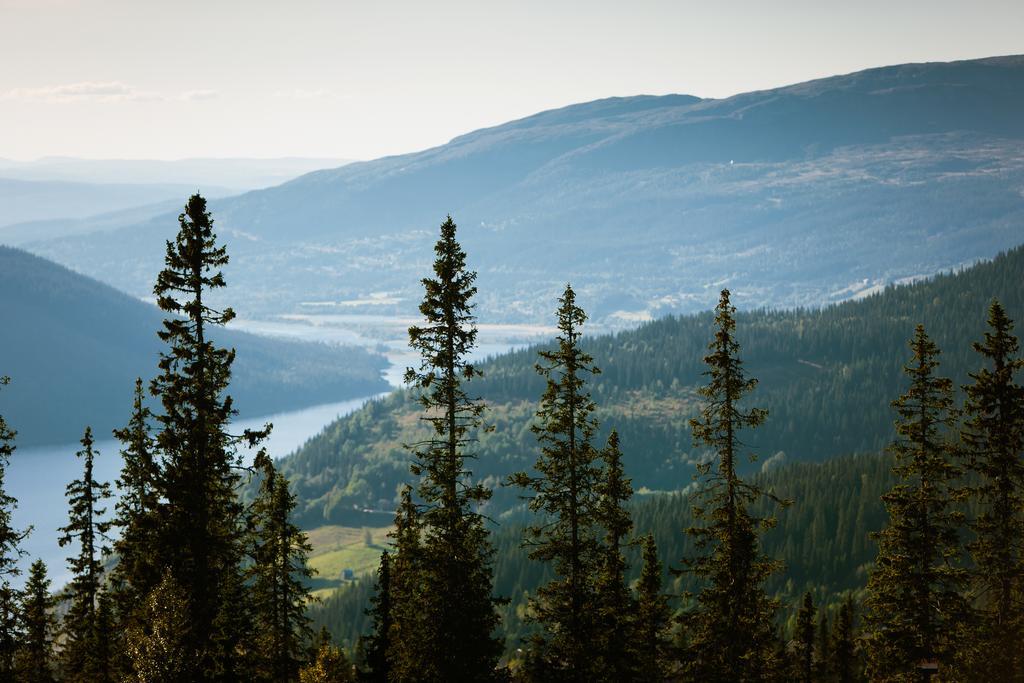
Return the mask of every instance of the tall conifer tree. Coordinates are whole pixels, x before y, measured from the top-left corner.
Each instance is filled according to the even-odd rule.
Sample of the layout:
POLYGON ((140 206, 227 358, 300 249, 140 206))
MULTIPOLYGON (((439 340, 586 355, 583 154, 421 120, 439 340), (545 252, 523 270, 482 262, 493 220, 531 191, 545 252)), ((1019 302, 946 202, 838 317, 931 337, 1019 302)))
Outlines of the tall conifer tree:
POLYGON ((410 346, 421 354, 419 369, 408 368, 404 380, 420 390, 419 401, 432 432, 429 439, 411 446, 414 452, 413 473, 421 477, 417 492, 424 505, 421 515, 423 539, 424 628, 415 635, 426 640, 422 649, 427 658, 418 662, 424 681, 486 681, 493 673, 503 646, 493 633, 499 622, 493 591, 492 547, 479 507, 491 498, 491 490, 473 481, 466 461, 475 457, 470 450, 480 428, 484 404, 468 395, 464 386, 480 373, 467 358, 475 346, 477 333, 471 300, 476 293, 476 273, 466 268, 466 255, 456 239, 456 225, 449 216, 440 228, 440 238, 435 246, 434 276, 421 280, 426 293, 419 308, 426 324, 409 327, 410 346))
POLYGON ((387 683, 389 679, 389 664, 387 656, 388 641, 393 621, 393 611, 391 581, 390 554, 386 549, 381 555, 377 575, 376 593, 370 600, 371 606, 365 613, 372 618, 374 632, 364 639, 365 651, 365 675, 361 678, 368 683, 387 683))
POLYGON ((163 459, 159 493, 163 502, 156 544, 157 565, 170 570, 186 596, 184 603, 189 607, 187 642, 190 651, 182 677, 192 680, 223 679, 237 664, 231 660, 243 645, 243 620, 237 619, 241 586, 241 562, 244 551, 243 509, 236 494, 240 462, 237 448, 244 439, 252 447, 268 430, 235 436, 228 433, 228 422, 234 414, 231 397, 226 395, 235 351, 217 347, 210 338, 211 329, 225 325, 235 317, 230 307, 219 310, 210 306, 210 293, 226 285, 221 269, 229 262, 226 249, 218 246, 204 198, 193 194, 179 218, 180 229, 175 239, 166 244, 165 268, 159 273, 154 290, 159 307, 168 314, 158 335, 168 345, 159 358, 159 375, 151 384, 152 393, 160 399, 164 410, 156 417, 159 427, 155 442, 163 459))
POLYGON ((140 377, 136 380, 131 418, 125 428, 114 431, 114 436, 121 442, 122 470, 117 482, 120 496, 115 506, 116 513, 114 524, 121 532, 112 547, 119 560, 111 572, 111 588, 117 622, 115 652, 118 670, 126 674, 129 664, 123 639, 145 604, 144 597, 159 583, 162 571, 155 561, 160 508, 158 496, 159 484, 159 471, 154 442, 150 432, 151 413, 144 403, 143 383, 140 377))
POLYGON ((261 465, 263 469, 263 480, 251 511, 254 540, 252 556, 253 562, 249 570, 256 625, 256 655, 260 660, 258 670, 261 677, 268 681, 294 681, 305 658, 305 648, 313 636, 306 610, 311 597, 308 580, 314 574, 305 563, 312 548, 305 533, 289 520, 295 505, 295 495, 290 491, 287 479, 275 469, 269 458, 263 455, 261 465))
POLYGON ((977 599, 978 620, 967 665, 970 676, 977 680, 1024 681, 1024 652, 1020 646, 1024 636, 1024 388, 1016 378, 1024 366, 1012 322, 999 302, 994 300, 988 310, 988 328, 982 341, 973 345, 986 365, 970 376, 973 382, 965 387, 967 398, 965 410, 967 419, 962 432, 967 451, 968 466, 976 481, 970 492, 980 511, 971 524, 975 537, 967 546, 973 561, 972 582, 977 599))
POLYGON ((427 627, 424 623, 423 597, 424 583, 420 580, 422 563, 421 527, 419 511, 412 499, 412 487, 404 486, 400 494, 400 501, 395 519, 395 529, 388 535, 393 539, 394 553, 391 561, 392 621, 387 641, 387 666, 389 674, 389 681, 414 683, 422 680, 422 673, 417 665, 423 656, 422 649, 427 640, 419 636, 417 631, 427 627))
MULTIPOLYGON (((0 414, 0 683, 12 683, 15 679, 14 659, 18 641, 18 611, 19 593, 11 584, 11 580, 19 575, 18 561, 24 554, 19 545, 28 535, 31 528, 19 532, 13 526, 13 513, 17 506, 17 500, 6 492, 4 485, 9 460, 15 449, 14 441, 16 434, 0 414)), ((0 390, 10 382, 8 377, 0 376, 0 390)))
POLYGON ((815 659, 817 663, 815 669, 820 680, 829 680, 829 669, 832 659, 832 634, 828 611, 823 607, 819 611, 817 627, 817 636, 815 644, 815 659))
POLYGON ((299 683, 353 683, 357 680, 354 668, 343 651, 333 644, 328 633, 324 630, 320 633, 319 642, 315 646, 312 661, 301 669, 299 676, 299 683))
POLYGON ((669 673, 670 633, 672 614, 667 597, 663 592, 662 564, 659 558, 656 544, 653 535, 649 534, 643 538, 643 563, 637 587, 637 609, 633 632, 638 662, 638 681, 663 681, 669 673))
POLYGON ((803 597, 803 601, 797 617, 795 640, 796 648, 796 680, 806 683, 813 681, 814 667, 815 623, 816 610, 813 603, 811 592, 806 592, 803 597))
POLYGON ((32 564, 22 599, 21 617, 22 621, 22 640, 19 647, 17 664, 18 680, 24 683, 53 683, 55 679, 53 668, 54 655, 53 644, 56 628, 56 619, 54 613, 56 598, 50 592, 50 581, 45 563, 39 558, 32 564))
POLYGON ((766 579, 780 568, 780 563, 761 554, 758 538, 760 530, 774 526, 774 517, 755 517, 749 507, 764 496, 781 503, 759 487, 743 480, 737 473, 737 463, 745 454, 740 431, 759 426, 767 418, 766 410, 752 407, 744 409, 741 402, 756 388, 757 380, 746 375, 739 353, 740 347, 735 336, 735 310, 728 290, 723 290, 716 310, 715 333, 706 357, 708 384, 698 391, 705 401, 699 417, 689 421, 695 444, 709 448, 713 458, 697 468, 706 481, 695 496, 694 517, 705 524, 687 529, 701 555, 684 559, 683 571, 704 582, 693 609, 683 616, 690 643, 686 655, 691 675, 702 681, 764 681, 778 668, 774 619, 777 603, 763 590, 766 579))
POLYGON ((189 670, 188 659, 191 655, 191 647, 188 641, 188 615, 187 594, 181 588, 170 572, 165 572, 161 580, 145 598, 140 612, 142 616, 131 625, 126 635, 128 657, 131 662, 131 674, 126 680, 136 683, 181 683, 183 672, 189 670))
POLYGON ((540 588, 530 604, 530 618, 545 629, 531 639, 530 656, 536 675, 563 681, 592 681, 597 674, 592 648, 596 638, 593 593, 600 541, 595 523, 601 470, 597 462, 600 453, 591 444, 597 424, 593 414, 595 405, 585 387, 586 378, 600 373, 591 356, 579 347, 586 314, 576 303, 576 294, 568 284, 559 301, 557 347, 554 351, 541 351, 537 369, 547 382, 533 428, 542 450, 535 464, 536 477, 521 471, 510 478, 511 483, 530 490, 529 509, 541 516, 541 521, 526 528, 524 545, 530 548, 529 558, 551 564, 556 577, 540 588))
POLYGON ((65 681, 85 683, 103 681, 111 662, 104 660, 105 652, 97 646, 97 608, 104 570, 101 559, 110 549, 104 544, 110 540, 107 535, 112 523, 103 518, 106 512, 103 501, 111 497, 110 483, 97 481, 94 475, 95 451, 91 428, 87 427, 81 441, 82 449, 76 455, 83 460, 83 476, 67 485, 66 490, 69 506, 69 523, 60 529, 59 544, 63 547, 75 541, 78 545, 78 554, 68 558, 72 579, 67 592, 71 604, 63 621, 62 668, 65 681))
POLYGON ((952 381, 937 375, 939 349, 919 324, 910 343, 913 356, 904 369, 911 382, 908 391, 892 403, 898 417, 896 424, 897 439, 890 448, 895 460, 893 471, 900 482, 882 497, 890 519, 886 528, 872 536, 879 542, 878 557, 868 583, 866 626, 870 680, 923 680, 927 674, 919 668, 924 662, 938 660, 941 666, 949 666, 956 652, 956 633, 967 612, 962 592, 965 585, 965 570, 957 565, 960 554, 959 528, 964 519, 955 502, 960 495, 955 482, 961 472, 955 464, 951 432, 955 427, 952 381))
POLYGON ((830 676, 827 680, 833 680, 839 683, 853 683, 860 680, 860 667, 857 657, 854 605, 853 596, 849 594, 842 604, 836 621, 835 632, 830 648, 833 664, 829 672, 830 676))
POLYGON ((595 604, 602 680, 618 682, 634 680, 638 674, 636 643, 630 632, 635 606, 626 582, 627 563, 623 550, 627 544, 626 539, 633 527, 632 518, 625 506, 632 496, 631 480, 625 477, 618 433, 613 430, 602 453, 604 465, 601 478, 597 486, 596 520, 604 532, 604 541, 600 549, 595 586, 595 604))

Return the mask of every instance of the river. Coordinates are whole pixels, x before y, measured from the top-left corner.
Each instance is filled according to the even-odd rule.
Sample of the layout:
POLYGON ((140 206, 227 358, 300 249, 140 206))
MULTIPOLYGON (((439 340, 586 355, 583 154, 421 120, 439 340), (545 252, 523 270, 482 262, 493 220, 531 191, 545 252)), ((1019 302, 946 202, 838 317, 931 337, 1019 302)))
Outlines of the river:
MULTIPOLYGON (((75 455, 81 445, 75 444, 16 449, 6 475, 5 489, 20 501, 12 519, 16 529, 33 525, 33 533, 20 545, 27 553, 18 564, 26 572, 32 561, 41 557, 46 563, 55 586, 60 586, 70 578, 65 557, 78 551, 75 544, 62 548, 57 544, 58 528, 67 523, 67 504, 64 493, 66 484, 82 475, 82 462, 75 455)), ((384 376, 392 386, 399 386, 405 367, 417 360, 406 345, 406 330, 415 320, 406 318, 365 315, 303 315, 282 317, 268 321, 239 321, 234 327, 258 334, 332 343, 358 344, 384 353, 390 362, 384 376)), ((231 427, 235 433, 271 422, 275 426, 267 443, 269 453, 276 458, 293 452, 334 420, 355 411, 374 396, 324 404, 262 417, 240 420, 231 427)), ((473 358, 478 361, 553 335, 553 328, 537 326, 482 324, 473 358)), ((99 453, 95 463, 96 480, 111 482, 112 488, 122 465, 118 443, 111 439, 101 439, 93 446, 99 453)), ((114 499, 107 503, 108 517, 113 511, 114 499)), ((20 586, 25 578, 24 574, 13 583, 20 586)))

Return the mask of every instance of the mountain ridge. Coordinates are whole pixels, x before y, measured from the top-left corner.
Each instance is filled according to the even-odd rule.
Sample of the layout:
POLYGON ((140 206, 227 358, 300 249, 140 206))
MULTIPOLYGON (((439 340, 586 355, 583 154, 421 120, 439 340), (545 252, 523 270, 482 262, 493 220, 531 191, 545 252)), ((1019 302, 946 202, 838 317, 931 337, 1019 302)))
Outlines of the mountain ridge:
MULTIPOLYGON (((156 335, 164 315, 156 307, 133 298, 107 285, 20 250, 0 245, 0 307, 5 321, 0 327, 0 375, 9 375, 13 382, 0 393, 0 412, 17 432, 20 446, 75 442, 86 424, 102 435, 127 420, 135 376, 149 378, 156 374, 157 352, 163 347, 156 335)), ((387 387, 380 374, 387 363, 381 356, 357 349, 263 338, 229 329, 213 331, 213 338, 220 344, 238 349, 231 391, 243 416, 250 417, 376 393, 387 387)))
MULTIPOLYGON (((675 95, 604 99, 548 111, 465 134, 434 148, 315 172, 281 185, 210 203, 235 260, 231 278, 243 286, 244 299, 234 303, 249 317, 293 313, 302 301, 357 300, 384 290, 401 300, 399 311, 414 312, 418 275, 429 261, 434 226, 450 213, 460 225, 460 238, 478 263, 482 312, 510 322, 536 322, 546 314, 535 298, 552 298, 568 278, 593 297, 595 316, 615 325, 615 312, 649 317, 698 311, 713 304, 713 282, 745 283, 737 295, 744 304, 789 307, 829 303, 831 293, 866 279, 868 288, 986 257, 1016 245, 1024 210, 1019 199, 1024 177, 1024 58, 1007 57, 882 67, 717 100, 675 95), (272 293, 261 274, 270 270, 280 275, 272 293)), ((29 244, 30 249, 138 295, 144 285, 137 263, 159 258, 155 248, 171 219, 169 215, 109 233, 29 244)))

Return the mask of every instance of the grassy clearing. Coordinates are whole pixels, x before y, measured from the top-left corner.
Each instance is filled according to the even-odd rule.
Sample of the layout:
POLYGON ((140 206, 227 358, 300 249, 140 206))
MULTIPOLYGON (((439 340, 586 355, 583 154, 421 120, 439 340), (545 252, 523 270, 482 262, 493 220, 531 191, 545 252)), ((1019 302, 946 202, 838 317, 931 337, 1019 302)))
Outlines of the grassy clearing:
POLYGON ((329 525, 306 531, 313 548, 308 564, 318 572, 313 580, 314 596, 323 598, 347 582, 342 576, 345 569, 351 569, 356 578, 371 573, 377 568, 380 554, 387 544, 387 534, 392 527, 347 527, 335 525, 329 525))

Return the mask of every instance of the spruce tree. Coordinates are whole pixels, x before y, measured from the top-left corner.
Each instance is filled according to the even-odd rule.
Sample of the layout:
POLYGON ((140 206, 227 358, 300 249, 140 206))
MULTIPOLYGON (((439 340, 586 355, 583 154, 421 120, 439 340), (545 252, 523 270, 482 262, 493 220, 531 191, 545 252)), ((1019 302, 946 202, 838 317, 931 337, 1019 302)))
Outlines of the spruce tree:
POLYGON ((156 533, 160 526, 159 517, 161 510, 158 497, 159 468, 153 439, 150 432, 152 413, 145 405, 143 383, 140 377, 136 380, 131 417, 126 427, 114 431, 114 435, 121 443, 122 468, 117 484, 120 496, 116 504, 114 524, 121 532, 112 545, 118 560, 111 572, 110 583, 117 627, 114 631, 115 642, 114 647, 116 669, 124 676, 130 667, 123 638, 138 618, 138 612, 144 605, 144 597, 160 582, 161 570, 155 561, 156 533))
POLYGON ((343 651, 333 644, 328 633, 323 630, 315 647, 315 652, 310 663, 303 667, 299 673, 299 683, 353 683, 357 680, 355 670, 343 651))
POLYGON ((632 496, 631 480, 625 477, 618 433, 613 430, 602 453, 603 471, 597 486, 596 521, 604 531, 604 540, 599 552, 594 598, 600 659, 601 680, 620 682, 634 680, 638 674, 636 644, 630 633, 631 617, 635 612, 635 605, 626 583, 627 562, 623 552, 625 541, 633 526, 631 515, 624 506, 632 496))
POLYGON ((796 664, 795 679, 804 683, 809 683, 813 680, 814 668, 815 620, 816 612, 811 593, 806 591, 797 617, 795 638, 796 654, 795 662, 796 664))
POLYGON ((166 572, 161 580, 145 598, 140 612, 141 617, 131 625, 126 635, 128 657, 131 663, 131 673, 127 680, 136 683, 180 683, 184 680, 182 672, 189 670, 188 659, 191 655, 191 647, 188 641, 188 614, 187 595, 170 572, 166 572))
POLYGON ((817 636, 815 646, 815 660, 817 663, 815 669, 818 679, 824 681, 830 680, 829 675, 829 669, 832 659, 832 632, 828 612, 823 605, 819 612, 819 617, 817 627, 817 636))
POLYGON ((376 594, 370 599, 371 607, 365 611, 373 622, 373 633, 364 639, 365 661, 365 672, 361 678, 368 683, 387 683, 389 679, 389 664, 387 654, 389 636, 393 622, 393 610, 391 588, 390 554, 386 549, 381 555, 377 575, 376 594))
POLYGON ((526 528, 524 543, 531 559, 550 564, 556 577, 539 589, 531 600, 529 618, 544 629, 531 638, 529 647, 537 676, 564 681, 592 681, 597 674, 593 646, 597 639, 593 593, 600 542, 595 524, 601 470, 597 463, 599 453, 591 444, 597 424, 593 414, 595 405, 585 387, 586 378, 600 373, 591 356, 579 347, 586 314, 576 305, 576 294, 568 284, 559 301, 557 347, 554 351, 541 351, 537 370, 547 381, 533 428, 542 450, 535 464, 536 477, 520 471, 511 477, 511 483, 529 490, 529 508, 543 520, 526 528))
POLYGON ((110 483, 97 481, 94 476, 94 466, 96 455, 91 428, 87 427, 81 441, 82 448, 76 455, 83 460, 83 476, 67 485, 66 494, 69 504, 69 523, 60 529, 61 535, 58 540, 61 547, 76 541, 79 554, 67 558, 72 577, 67 593, 70 605, 63 622, 64 639, 61 653, 63 678, 71 683, 101 681, 109 670, 110 662, 103 659, 104 653, 97 645, 97 607, 103 576, 102 558, 110 549, 105 545, 112 522, 102 519, 106 512, 103 501, 111 497, 110 483))
POLYGON ((440 238, 435 246, 434 276, 421 280, 426 293, 419 308, 426 324, 409 327, 409 345, 421 355, 419 369, 408 368, 404 380, 419 390, 418 400, 431 431, 430 438, 410 446, 414 456, 412 472, 421 478, 417 491, 422 503, 422 572, 425 626, 414 635, 425 640, 420 649, 427 657, 419 662, 420 676, 427 681, 486 681, 492 676, 503 646, 493 633, 499 622, 493 591, 492 546, 479 509, 491 496, 491 490, 473 481, 466 462, 476 457, 470 450, 481 428, 482 402, 469 397, 464 386, 480 373, 467 358, 475 346, 477 333, 471 300, 476 293, 476 273, 466 268, 466 255, 456 239, 456 225, 449 216, 440 229, 440 238))
POLYGON ((215 309, 208 303, 212 291, 226 286, 221 269, 229 260, 224 246, 218 246, 204 198, 193 194, 179 218, 179 233, 166 245, 165 268, 159 273, 154 290, 159 308, 168 314, 158 335, 167 345, 158 362, 160 373, 151 385, 151 391, 162 403, 155 443, 163 459, 158 491, 162 504, 154 558, 157 566, 170 570, 186 595, 189 652, 182 677, 193 680, 225 678, 236 663, 224 660, 243 647, 242 621, 236 618, 244 544, 243 510, 236 493, 241 462, 237 447, 244 441, 253 447, 268 430, 236 436, 228 433, 228 424, 234 413, 230 396, 226 395, 234 351, 218 347, 210 340, 210 329, 225 325, 235 316, 231 308, 215 309))
POLYGON ((121 634, 116 621, 114 600, 108 588, 102 588, 97 596, 96 610, 93 625, 91 658, 93 662, 92 671, 90 679, 92 683, 113 683, 122 679, 118 669, 120 665, 118 661, 120 653, 119 649, 124 646, 120 639, 121 634))
POLYGON ((20 622, 21 618, 19 602, 21 598, 21 593, 12 587, 6 580, 0 587, 0 682, 5 683, 17 681, 15 661, 18 645, 21 639, 20 622))
POLYGON ((848 595, 842 604, 836 621, 835 632, 831 646, 833 665, 830 672, 832 676, 828 679, 841 683, 853 683, 860 680, 860 667, 857 659, 854 614, 854 604, 852 595, 848 595))
POLYGON ((866 624, 870 680, 924 680, 927 674, 920 668, 925 661, 937 660, 941 666, 949 666, 956 652, 956 631, 968 612, 962 593, 966 581, 965 569, 958 566, 960 551, 959 529, 964 519, 956 504, 960 492, 955 484, 960 472, 954 461, 955 449, 950 437, 955 425, 952 381, 937 375, 939 349, 919 324, 910 343, 913 356, 904 369, 911 381, 908 391, 892 403, 898 417, 896 424, 897 439, 890 448, 895 461, 893 471, 900 482, 882 497, 890 519, 886 528, 872 535, 879 543, 878 558, 868 581, 866 624))
POLYGON ((669 638, 671 625, 672 613, 667 597, 663 594, 662 567, 653 535, 649 534, 643 538, 643 564, 637 586, 636 616, 632 631, 637 659, 638 681, 661 681, 666 678, 670 670, 668 666, 671 646, 669 638))
POLYGON ((400 503, 396 512, 395 529, 388 535, 393 539, 394 553, 390 562, 392 595, 392 621, 386 644, 387 667, 390 681, 413 683, 424 680, 417 664, 424 655, 422 649, 427 640, 419 635, 419 631, 429 627, 424 621, 423 598, 424 583, 420 580, 423 560, 422 553, 420 512, 412 499, 412 489, 405 485, 400 494, 400 503))
MULTIPOLYGON (((0 683, 6 683, 15 681, 14 662, 18 638, 18 611, 19 593, 10 582, 21 573, 17 562, 25 553, 20 548, 20 543, 30 534, 31 528, 21 531, 13 528, 13 515, 18 501, 6 492, 4 484, 9 461, 15 450, 14 440, 16 433, 0 414, 0 683)), ((0 390, 10 382, 8 377, 0 376, 0 390)))
POLYGON ((758 532, 775 525, 774 517, 758 517, 749 510, 754 502, 766 497, 777 503, 783 502, 737 475, 737 463, 744 455, 744 444, 740 439, 741 430, 760 426, 767 417, 766 410, 753 407, 743 409, 743 400, 757 386, 757 380, 746 375, 739 353, 740 347, 735 336, 735 310, 728 290, 723 290, 716 310, 715 333, 706 357, 708 384, 698 390, 704 401, 699 418, 689 420, 695 445, 708 447, 713 458, 698 466, 698 474, 704 478, 703 485, 695 495, 694 518, 705 524, 687 529, 699 554, 683 560, 683 571, 704 583, 691 610, 682 616, 689 641, 685 658, 692 676, 704 681, 764 681, 781 667, 777 654, 774 618, 778 602, 767 595, 763 583, 780 568, 780 563, 763 555, 759 549, 758 532))
POLYGON ((986 365, 970 376, 973 382, 966 387, 966 420, 962 432, 967 451, 967 462, 976 482, 969 491, 979 511, 971 525, 975 538, 967 546, 973 561, 971 580, 977 600, 977 621, 967 664, 969 675, 978 680, 1024 681, 1024 653, 1020 646, 1024 636, 1024 387, 1017 381, 1017 374, 1024 366, 1012 322, 999 302, 994 300, 988 310, 988 329, 982 341, 973 345, 986 365))
POLYGON ((131 418, 126 426, 112 433, 122 443, 121 453, 123 464, 117 483, 120 495, 115 507, 116 513, 114 524, 121 531, 113 546, 118 559, 118 564, 111 573, 111 580, 116 589, 120 611, 129 611, 153 587, 160 581, 161 571, 153 562, 152 551, 159 522, 159 466, 151 430, 152 414, 144 402, 143 379, 137 378, 135 385, 131 418))
POLYGON ((305 647, 313 635, 306 611, 311 598, 308 580, 314 574, 306 564, 312 548, 305 533, 289 520, 296 500, 284 475, 277 471, 268 457, 261 457, 263 478, 251 511, 252 532, 254 537, 250 575, 256 634, 256 655, 259 659, 258 675, 268 681, 294 681, 305 658, 305 647))
POLYGON ((23 593, 21 611, 21 631, 23 635, 18 649, 17 666, 18 680, 24 683, 53 683, 55 679, 53 667, 54 653, 53 644, 56 628, 56 618, 54 612, 56 598, 50 592, 50 580, 47 575, 46 564, 38 558, 31 566, 27 582, 23 593))

